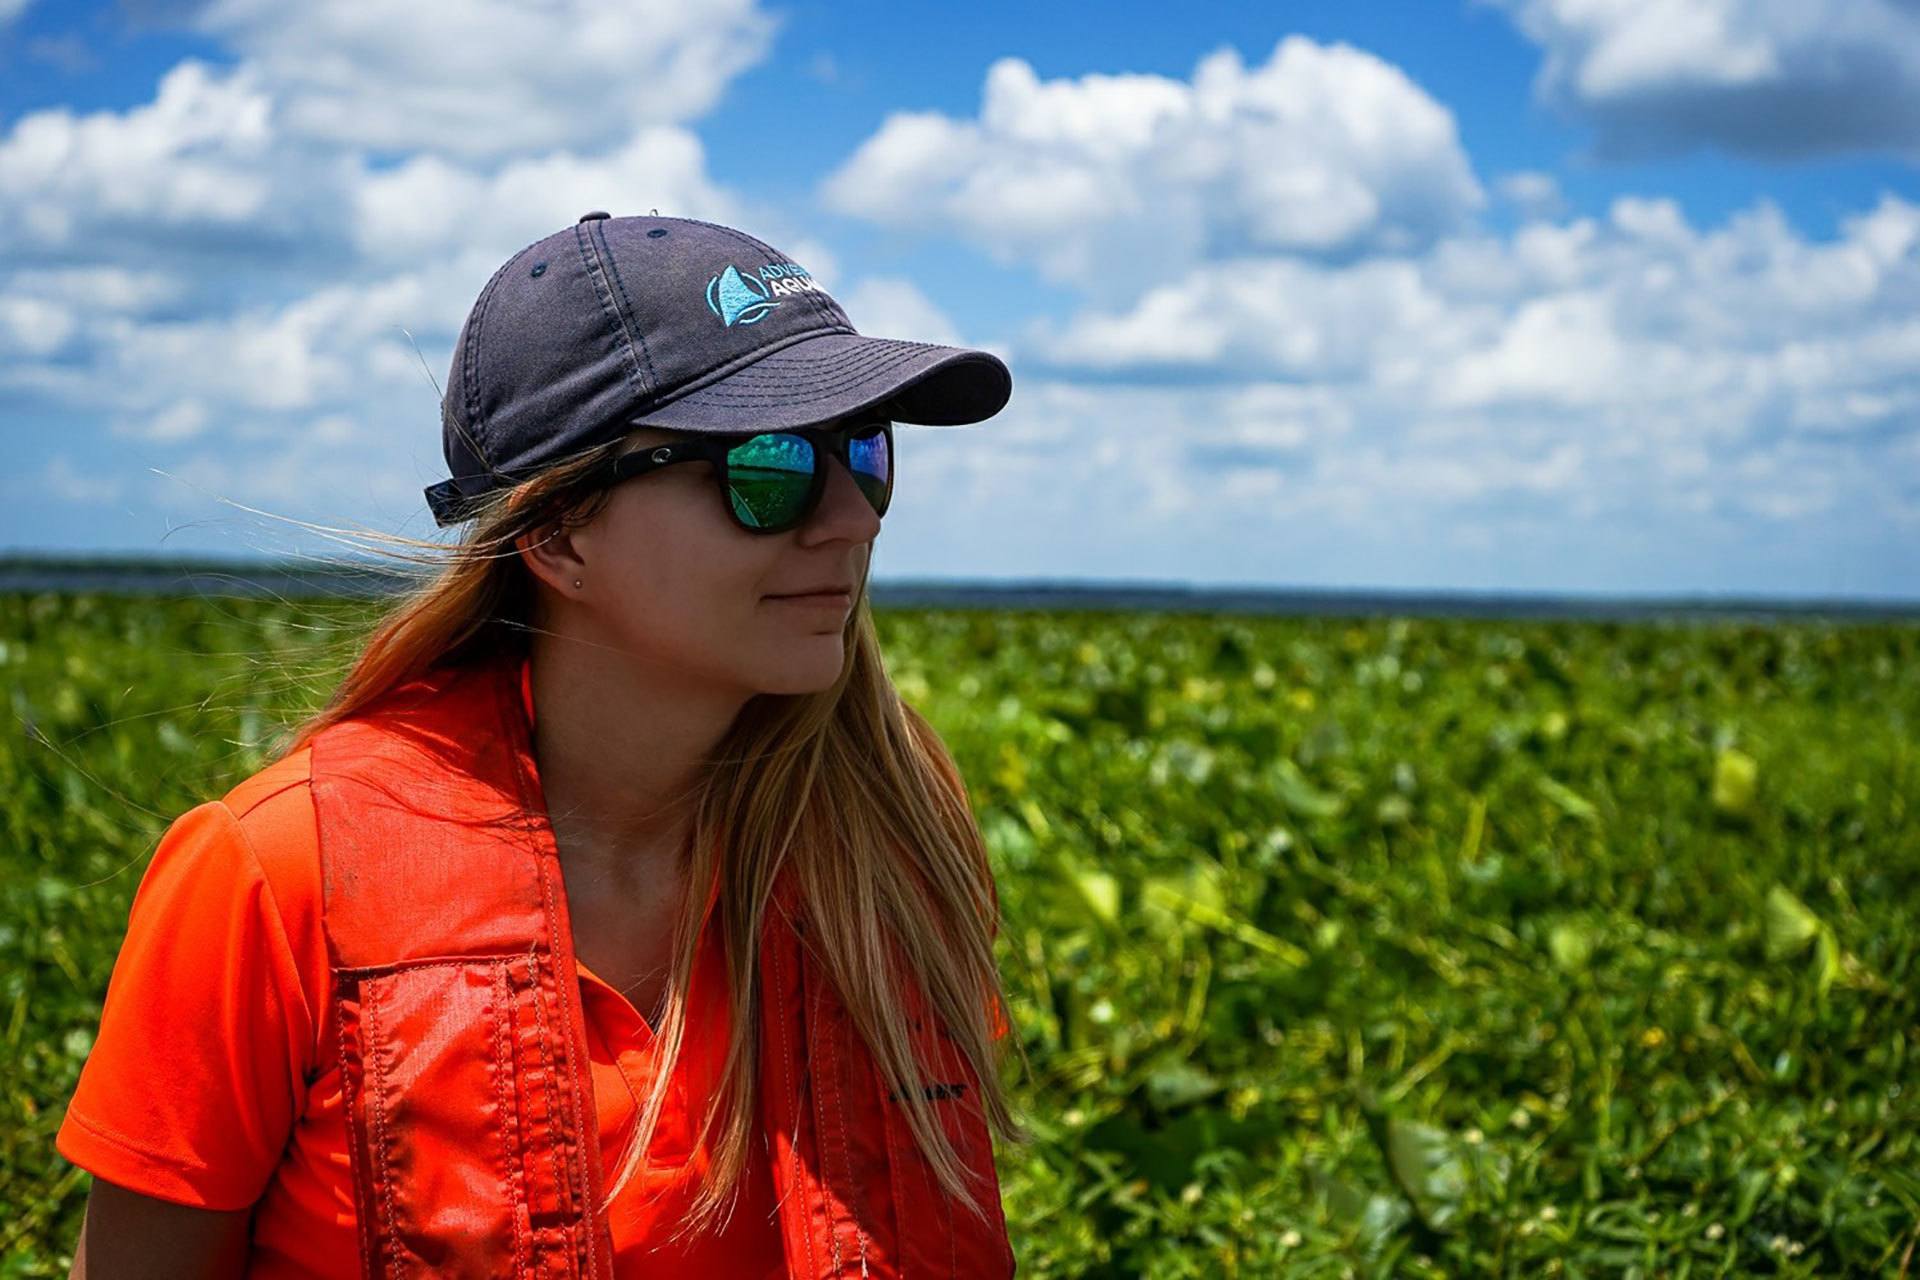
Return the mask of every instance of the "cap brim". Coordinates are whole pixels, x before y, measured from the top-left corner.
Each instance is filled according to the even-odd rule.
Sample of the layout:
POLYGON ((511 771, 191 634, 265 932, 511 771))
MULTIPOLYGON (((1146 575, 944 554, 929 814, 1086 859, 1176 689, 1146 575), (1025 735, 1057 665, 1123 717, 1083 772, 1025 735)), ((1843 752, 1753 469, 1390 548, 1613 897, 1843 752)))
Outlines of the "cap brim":
POLYGON ((1011 395, 1011 373, 998 357, 981 350, 844 333, 828 333, 793 342, 684 395, 633 416, 627 425, 694 431, 747 432, 808 426, 872 408, 883 408, 890 421, 931 425, 958 425, 982 421, 1001 411, 1011 395))

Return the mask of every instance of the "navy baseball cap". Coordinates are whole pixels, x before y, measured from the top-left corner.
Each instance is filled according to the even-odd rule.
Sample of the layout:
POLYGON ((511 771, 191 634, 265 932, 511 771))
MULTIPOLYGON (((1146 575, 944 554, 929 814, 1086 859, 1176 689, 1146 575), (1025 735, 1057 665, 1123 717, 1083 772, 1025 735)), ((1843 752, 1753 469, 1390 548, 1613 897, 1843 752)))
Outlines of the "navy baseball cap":
POLYGON ((978 422, 999 412, 1011 395, 1011 374, 1002 361, 986 351, 862 335, 805 268, 751 235, 715 223, 661 216, 614 217, 598 211, 524 249, 496 271, 474 303, 457 340, 442 404, 443 443, 451 477, 425 489, 429 505, 441 527, 466 518, 475 499, 530 478, 554 460, 645 426, 695 432, 740 433, 810 426, 870 408, 895 422, 948 425, 978 422))

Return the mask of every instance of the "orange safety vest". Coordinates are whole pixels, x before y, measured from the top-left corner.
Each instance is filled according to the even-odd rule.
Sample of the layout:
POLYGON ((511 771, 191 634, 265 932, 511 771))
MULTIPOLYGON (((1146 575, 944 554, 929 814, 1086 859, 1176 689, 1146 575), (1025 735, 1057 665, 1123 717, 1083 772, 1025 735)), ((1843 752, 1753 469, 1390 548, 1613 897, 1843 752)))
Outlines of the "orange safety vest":
MULTIPOLYGON (((611 1233, 599 1205, 604 1185, 566 894, 512 662, 494 659, 416 678, 312 739, 312 782, 363 1276, 613 1278, 611 1233)), ((780 877, 761 937, 759 1093, 789 1276, 1008 1277, 1015 1272, 977 1080, 944 1031, 915 1004, 916 1045, 924 1062, 941 1065, 924 1089, 981 1192, 986 1223, 943 1194, 836 991, 802 946, 791 877, 780 877)))

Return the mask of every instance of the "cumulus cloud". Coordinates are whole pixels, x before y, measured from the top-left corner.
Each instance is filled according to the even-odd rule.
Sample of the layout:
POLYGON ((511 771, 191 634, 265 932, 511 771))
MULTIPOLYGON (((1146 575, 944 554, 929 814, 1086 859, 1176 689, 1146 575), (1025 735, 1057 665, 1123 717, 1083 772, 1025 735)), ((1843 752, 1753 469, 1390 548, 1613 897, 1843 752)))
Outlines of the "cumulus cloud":
POLYGON ((269 151, 274 140, 270 100, 251 72, 224 73, 190 58, 162 77, 155 101, 127 112, 102 111, 81 116, 64 109, 39 110, 20 119, 0 142, 0 245, 69 246, 88 228, 117 222, 166 228, 187 226, 242 228, 260 221, 271 189, 269 151))
MULTIPOLYGON (((0 281, 0 357, 11 356, 36 364, 66 349, 90 322, 112 315, 141 315, 178 297, 182 291, 180 282, 171 274, 155 270, 133 271, 107 266, 73 268, 23 268, 0 281)), ((0 380, 5 380, 5 365, 0 363, 0 380)))
MULTIPOLYGON (((1493 182, 1515 225, 1494 232, 1474 215, 1486 203, 1445 107, 1372 54, 1292 36, 1252 68, 1229 50, 1202 59, 1189 78, 1117 75, 1045 80, 1017 58, 993 64, 976 116, 892 116, 821 188, 837 209, 889 226, 955 236, 1077 288, 1075 307, 987 342, 1013 362, 1020 389, 989 431, 903 430, 900 492, 885 541, 918 572, 1099 572, 1228 581, 1351 581, 1605 586, 1578 559, 1596 546, 1671 578, 1674 528, 1725 532, 1727 557, 1775 529, 1763 553, 1821 572, 1812 532, 1852 524, 1919 532, 1920 206, 1891 195, 1814 241, 1764 201, 1715 226, 1696 225, 1672 200, 1625 197, 1596 217, 1572 217, 1550 173, 1506 173, 1493 182)), ((281 15, 312 57, 258 5, 229 0, 205 11, 242 54, 231 68, 188 60, 162 79, 152 102, 121 112, 37 111, 0 129, 0 396, 62 420, 99 422, 124 461, 104 470, 73 452, 34 462, 21 478, 57 498, 201 510, 215 496, 330 522, 349 512, 383 526, 424 520, 420 487, 442 476, 436 389, 467 307, 501 260, 591 208, 664 211, 751 227, 813 270, 865 332, 958 343, 960 327, 912 281, 887 274, 835 283, 834 256, 782 214, 714 181, 690 120, 705 71, 598 92, 593 49, 531 40, 573 78, 558 91, 522 49, 494 102, 475 101, 464 85, 498 53, 496 37, 446 28, 456 53, 440 68, 420 26, 444 11, 392 15, 407 47, 371 52, 378 17, 343 4, 281 15), (591 113, 515 115, 531 99, 612 104, 591 113), (352 108, 382 96, 422 107, 362 118, 352 108)), ((719 30, 747 57, 756 20, 729 6, 684 37, 690 51, 719 30)), ((626 10, 603 16, 611 48, 636 49, 626 10)))
POLYGON ((464 165, 428 152, 394 166, 359 174, 350 192, 355 248, 362 262, 412 261, 457 245, 480 247, 501 260, 598 206, 630 213, 656 207, 671 214, 730 223, 741 215, 739 203, 708 177, 704 149, 696 136, 679 126, 648 126, 603 153, 584 155, 565 150, 512 160, 491 169, 464 165))
POLYGON ((70 309, 47 299, 16 295, 0 295, 0 353, 17 354, 29 357, 46 357, 59 350, 70 340, 77 328, 76 318, 70 309))
POLYGON ((419 0, 402 6, 369 0, 321 0, 289 6, 276 0, 213 0, 198 14, 197 27, 233 46, 280 94, 284 126, 292 133, 340 145, 398 151, 422 149, 469 158, 612 146, 641 125, 690 121, 709 110, 735 77, 764 58, 777 24, 750 0, 713 0, 696 6, 661 0, 614 4, 567 0, 531 5, 505 0, 419 0))
POLYGON ((837 300, 859 331, 870 335, 958 345, 963 342, 953 322, 922 291, 909 281, 898 277, 869 277, 859 282, 837 300))
POLYGON ((124 484, 117 478, 100 474, 97 469, 80 465, 63 453, 50 459, 41 471, 37 481, 48 490, 66 501, 88 505, 97 505, 115 500, 121 493, 124 484))
POLYGON ((1920 207, 1887 193, 1874 209, 1846 219, 1834 241, 1814 242, 1796 233, 1776 207, 1763 201, 1711 230, 1695 229, 1672 201, 1622 197, 1603 218, 1528 224, 1506 238, 1479 232, 1452 237, 1417 257, 1329 265, 1288 258, 1252 258, 1205 264, 1180 283, 1155 288, 1122 310, 1088 308, 1060 327, 1036 325, 1025 350, 1061 371, 1157 378, 1167 370, 1403 386, 1459 404, 1530 402, 1577 409, 1663 397, 1685 399, 1726 395, 1736 387, 1815 396, 1873 388, 1920 373, 1907 346, 1920 285, 1920 207))
MULTIPOLYGON (((234 1, 205 7, 198 20, 239 48, 231 67, 186 58, 162 76, 151 101, 123 111, 36 110, 0 128, 0 394, 31 411, 89 419, 172 479, 138 478, 141 490, 183 499, 179 484, 232 482, 225 496, 262 505, 293 497, 301 514, 327 514, 364 497, 391 504, 381 518, 400 519, 421 510, 420 488, 440 472, 438 392, 459 326, 488 276, 514 252, 598 207, 752 225, 827 277, 834 256, 778 212, 753 208, 711 179, 701 141, 679 121, 703 110, 741 67, 763 56, 770 24, 743 1, 698 10, 569 5, 392 7, 338 4, 277 8, 234 1), (294 483, 350 456, 351 491, 294 483), (364 120, 332 108, 343 102, 376 111, 364 120)), ((63 470, 42 491, 84 502, 105 493, 63 470)))
POLYGON ((1177 283, 1158 286, 1122 311, 1084 310, 1056 334, 1044 323, 1036 327, 1033 351, 1053 365, 1095 373, 1177 374, 1191 377, 1284 376, 1316 380, 1344 380, 1377 374, 1395 350, 1446 342, 1444 300, 1434 295, 1413 263, 1400 259, 1371 259, 1344 266, 1285 258, 1249 258, 1204 264, 1177 283))
POLYGON ((1177 274, 1197 260, 1250 250, 1331 256, 1417 248, 1455 227, 1484 201, 1448 111, 1392 64, 1344 44, 1323 45, 1298 35, 1281 39, 1266 62, 1249 69, 1231 48, 1203 57, 1188 81, 1139 73, 1042 81, 1021 58, 1000 58, 987 72, 979 115, 966 120, 928 112, 895 114, 823 183, 822 196, 834 209, 888 226, 946 229, 1001 260, 1034 262, 1048 277, 1106 291, 1177 274))
POLYGON ((134 269, 96 264, 76 267, 23 267, 12 274, 7 283, 9 293, 60 302, 86 312, 143 313, 175 301, 186 292, 186 284, 174 273, 149 267, 134 269))
POLYGON ((1539 171, 1516 171, 1501 176, 1495 183, 1496 190, 1523 218, 1552 219, 1566 212, 1568 205, 1561 192, 1557 179, 1551 174, 1539 171))
POLYGON ((1886 150, 1920 161, 1920 7, 1899 0, 1488 0, 1503 7, 1547 55, 1535 87, 1543 98, 1591 120, 1599 129, 1598 148, 1604 155, 1631 156, 1707 143, 1762 158, 1795 158, 1857 150, 1886 150))
POLYGON ((1696 227, 1667 199, 1619 198, 1603 217, 1529 222, 1510 234, 1463 231, 1414 256, 1344 264, 1253 256, 1206 264, 1120 308, 1087 307, 1061 325, 1033 324, 1015 354, 1030 376, 1080 387, 1099 404, 1076 415, 1111 436, 1146 397, 1163 412, 1147 450, 1115 452, 1144 474, 1099 484, 1133 490, 1141 512, 1204 520, 1231 509, 1243 520, 1414 520, 1423 511, 1431 529, 1471 515, 1553 520, 1742 519, 1791 523, 1849 506, 1878 520, 1920 524, 1920 499, 1892 482, 1898 451, 1920 436, 1920 206, 1889 194, 1823 242, 1801 236, 1765 201, 1712 228, 1696 227))

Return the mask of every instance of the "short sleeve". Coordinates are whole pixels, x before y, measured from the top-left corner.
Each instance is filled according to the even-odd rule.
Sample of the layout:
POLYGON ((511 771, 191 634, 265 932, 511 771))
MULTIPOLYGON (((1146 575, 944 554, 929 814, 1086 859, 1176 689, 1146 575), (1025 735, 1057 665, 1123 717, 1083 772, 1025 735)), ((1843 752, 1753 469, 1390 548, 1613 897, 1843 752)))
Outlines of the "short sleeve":
POLYGON ((109 980, 99 1031, 55 1140, 59 1154, 103 1179, 172 1202, 225 1211, 248 1207, 260 1198, 284 1150, 304 1092, 305 1059, 313 1042, 312 1015, 273 892, 232 809, 217 799, 182 814, 164 834, 135 893, 126 937, 109 980))

